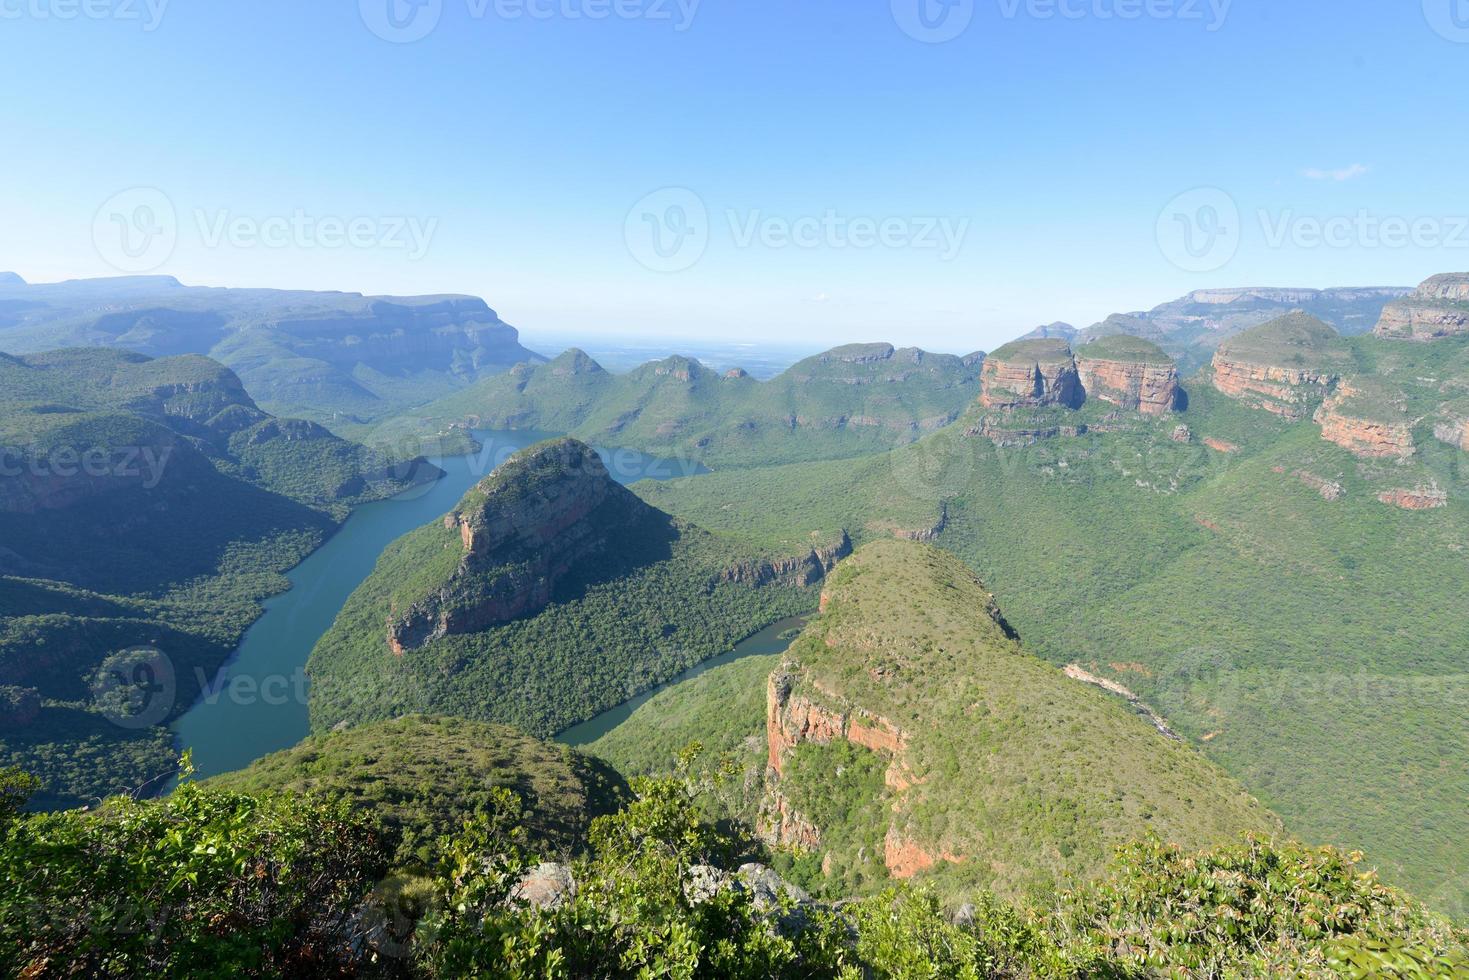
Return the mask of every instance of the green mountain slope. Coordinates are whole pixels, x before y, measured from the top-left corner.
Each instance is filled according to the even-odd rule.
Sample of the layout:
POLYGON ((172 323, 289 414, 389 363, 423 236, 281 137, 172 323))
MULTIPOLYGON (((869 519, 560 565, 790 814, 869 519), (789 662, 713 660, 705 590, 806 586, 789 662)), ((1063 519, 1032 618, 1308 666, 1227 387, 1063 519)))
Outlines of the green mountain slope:
POLYGON ((271 412, 306 418, 356 436, 357 427, 423 403, 522 362, 542 359, 519 344, 518 333, 480 299, 465 296, 371 297, 350 293, 188 287, 167 276, 143 276, 44 284, 0 283, 0 349, 23 353, 78 346, 118 348, 155 356, 206 354, 234 369, 254 397, 271 412))
POLYGON ((312 794, 349 800, 354 808, 379 817, 391 832, 398 862, 427 862, 438 837, 456 832, 477 813, 492 809, 497 788, 515 792, 525 806, 525 827, 545 857, 566 857, 583 849, 592 819, 615 811, 631 797, 619 772, 595 759, 532 739, 511 728, 442 717, 413 716, 345 731, 312 736, 294 748, 265 757, 244 770, 213 778, 202 785, 227 792, 312 794))
POLYGON ((137 786, 167 771, 175 760, 165 725, 189 705, 259 612, 258 601, 284 587, 283 573, 316 547, 355 504, 399 491, 417 470, 386 468, 362 447, 338 438, 314 423, 275 418, 256 407, 233 372, 203 357, 151 358, 124 351, 92 349, 0 358, 0 679, 43 706, 23 723, 0 724, 0 755, 45 778, 42 804, 73 803, 137 786))
POLYGON ((469 493, 453 513, 404 537, 389 547, 310 656, 311 716, 316 731, 422 710, 508 723, 545 737, 593 716, 723 651, 770 623, 815 606, 816 584, 850 545, 841 529, 784 550, 751 548, 660 513, 612 481, 597 455, 582 443, 563 438, 519 453, 469 493))
MULTIPOLYGON (((1189 411, 1169 419, 1089 416, 1091 405, 1067 417, 1093 423, 1091 430, 1014 447, 978 437, 974 415, 906 449, 852 463, 813 463, 704 477, 638 489, 652 504, 716 531, 739 531, 755 538, 847 526, 858 543, 885 536, 883 526, 896 512, 935 507, 944 513, 936 543, 962 557, 986 581, 1031 651, 1058 665, 1078 663, 1135 691, 1232 773, 1304 838, 1362 847, 1384 873, 1448 907, 1462 908, 1469 894, 1455 870, 1469 861, 1464 807, 1469 756, 1462 723, 1469 634, 1456 606, 1469 584, 1469 497, 1464 488, 1465 452, 1433 436, 1437 407, 1413 428, 1418 451, 1404 463, 1364 458, 1322 437, 1323 428, 1309 417, 1328 394, 1323 388, 1295 422, 1215 390, 1208 372, 1189 381, 1189 411), (1426 469, 1445 496, 1433 510, 1403 510, 1377 499, 1386 486, 1418 487, 1426 469)), ((1421 345, 1362 337, 1345 341, 1345 371, 1371 371, 1408 391, 1422 377, 1427 406, 1462 396, 1461 339, 1421 345)))
POLYGON ((524 365, 505 375, 488 379, 412 413, 438 431, 451 424, 564 431, 596 444, 632 447, 659 455, 678 455, 717 467, 766 465, 801 460, 848 457, 903 445, 949 423, 975 394, 981 356, 962 358, 878 344, 844 346, 801 362, 770 381, 759 382, 739 371, 719 374, 684 356, 646 364, 624 375, 608 374, 580 350, 570 350, 547 365, 524 365))
POLYGON ((1154 727, 1125 702, 1026 654, 971 571, 953 556, 928 545, 879 540, 838 566, 823 595, 823 613, 796 642, 769 683, 770 760, 781 772, 773 787, 780 815, 768 818, 779 834, 817 851, 842 893, 885 872, 901 877, 933 871, 953 884, 981 884, 1012 895, 1052 887, 1065 876, 1087 877, 1102 870, 1114 846, 1149 830, 1192 849, 1225 842, 1248 830, 1271 833, 1279 823, 1236 782, 1187 746, 1154 727))

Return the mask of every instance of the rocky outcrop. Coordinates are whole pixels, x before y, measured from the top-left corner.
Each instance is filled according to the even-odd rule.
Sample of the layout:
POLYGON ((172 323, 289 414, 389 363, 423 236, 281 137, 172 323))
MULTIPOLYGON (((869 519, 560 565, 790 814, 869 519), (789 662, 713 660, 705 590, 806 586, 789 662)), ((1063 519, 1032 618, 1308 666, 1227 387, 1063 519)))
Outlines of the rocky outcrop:
POLYGON ((1452 418, 1435 425, 1434 434, 1436 438, 1447 444, 1469 452, 1469 420, 1452 418))
POLYGON ((1128 410, 1134 410, 1146 415, 1163 415, 1176 410, 1181 397, 1177 367, 1170 360, 1163 362, 1088 356, 1084 347, 1077 357, 1077 369, 1086 398, 1102 400, 1128 410))
POLYGON ((761 832, 766 838, 783 846, 794 847, 810 852, 819 851, 822 845, 822 835, 820 829, 811 821, 799 813, 781 793, 773 791, 761 817, 761 832))
POLYGON ((1216 451, 1227 454, 1235 454, 1241 451, 1241 447, 1231 442, 1215 437, 1205 437, 1202 441, 1205 446, 1216 451))
POLYGON ((1447 506, 1448 496, 1446 492, 1434 486, 1409 489, 1396 489, 1383 492, 1378 494, 1379 501, 1404 510, 1416 511, 1442 508, 1447 506))
POLYGON ((554 910, 574 899, 578 893, 578 886, 571 867, 557 863, 542 863, 523 873, 511 890, 509 896, 510 903, 548 910, 554 910))
POLYGON ((980 401, 984 407, 994 409, 1053 406, 1077 408, 1084 402, 1085 395, 1070 348, 1063 339, 1040 339, 1014 342, 989 355, 984 362, 981 374, 982 391, 980 401))
POLYGON ((1222 394, 1292 420, 1306 419, 1331 391, 1350 361, 1335 330, 1316 318, 1298 311, 1245 332, 1221 344, 1213 359, 1212 385, 1222 394))
POLYGON ((1292 474, 1304 484, 1317 492, 1324 499, 1330 502, 1334 502, 1343 499, 1346 494, 1345 488, 1341 483, 1324 478, 1304 470, 1297 470, 1292 474))
POLYGON ((1221 350, 1214 358, 1213 384, 1216 389, 1227 396, 1247 402, 1253 406, 1293 420, 1303 419, 1310 414, 1311 406, 1324 397, 1336 378, 1334 373, 1282 366, 1247 363, 1231 359, 1221 350))
POLYGON ((966 860, 964 856, 942 851, 937 855, 931 854, 916 842, 903 836, 896 828, 891 828, 885 838, 885 864, 891 876, 897 879, 908 879, 933 868, 941 861, 953 864, 961 864, 966 860))
POLYGON ((388 646, 398 656, 445 636, 476 632, 539 611, 549 603, 557 583, 577 564, 603 550, 609 530, 629 523, 629 514, 646 507, 613 481, 597 453, 576 440, 560 440, 521 453, 472 491, 444 521, 445 530, 457 537, 462 552, 457 568, 445 583, 404 610, 395 610, 388 623, 388 646))
POLYGON ((1382 338, 1427 341, 1445 337, 1469 334, 1469 272, 1435 276, 1426 281, 1410 296, 1387 305, 1374 332, 1382 338))
POLYGON ((844 530, 836 541, 814 547, 806 554, 784 559, 771 559, 755 562, 745 562, 725 569, 717 579, 718 583, 733 583, 760 586, 780 584, 806 588, 819 582, 843 559, 852 553, 852 541, 844 530))
POLYGON ((807 694, 793 692, 798 677, 783 667, 770 676, 767 689, 767 720, 768 766, 777 774, 783 774, 784 760, 795 746, 808 743, 825 746, 842 739, 890 758, 889 784, 903 781, 902 771, 907 768, 902 757, 909 737, 890 721, 853 706, 833 707, 807 694))
POLYGON ((1404 417, 1399 406, 1392 404, 1390 394, 1380 391, 1366 392, 1358 383, 1344 382, 1322 405, 1313 418, 1322 427, 1322 438, 1344 448, 1363 459, 1406 459, 1416 452, 1411 421, 1404 417), (1367 408, 1369 402, 1375 407, 1367 408))
POLYGON ((981 418, 979 424, 965 429, 965 437, 979 437, 988 439, 998 447, 1009 448, 1021 448, 1033 445, 1040 441, 1063 437, 1072 438, 1086 434, 1090 428, 1082 422, 1070 425, 1054 424, 1024 424, 1035 420, 1027 420, 1022 416, 1017 419, 1006 411, 996 415, 987 415, 981 418))

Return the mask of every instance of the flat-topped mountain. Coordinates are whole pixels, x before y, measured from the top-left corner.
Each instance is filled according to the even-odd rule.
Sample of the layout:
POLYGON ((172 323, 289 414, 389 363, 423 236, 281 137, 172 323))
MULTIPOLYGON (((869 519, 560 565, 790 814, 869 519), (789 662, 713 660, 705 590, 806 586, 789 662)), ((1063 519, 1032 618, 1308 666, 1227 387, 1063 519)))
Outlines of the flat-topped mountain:
POLYGON ((1079 378, 1087 397, 1150 415, 1168 414, 1178 408, 1181 397, 1178 370, 1171 357, 1155 344, 1141 338, 1119 334, 1095 340, 1077 349, 1075 354, 1079 378))
POLYGON ((22 282, 0 282, 0 348, 18 353, 72 346, 114 347, 150 355, 207 354, 233 368, 256 400, 272 411, 339 425, 378 419, 539 356, 519 345, 518 334, 479 298, 464 296, 372 297, 354 293, 188 287, 170 277, 129 277, 29 285, 22 282))
POLYGON ((1075 353, 1066 341, 1059 339, 1034 339, 1011 342, 988 356, 983 368, 980 406, 1003 411, 1054 408, 1077 409, 1090 399, 1148 415, 1162 415, 1182 407, 1183 395, 1178 382, 1178 371, 1172 359, 1152 342, 1130 335, 1112 334, 1077 349, 1075 353))
POLYGON ((758 628, 815 606, 819 582, 851 546, 844 532, 806 538, 798 544, 760 549, 701 529, 649 505, 613 481, 598 455, 580 441, 563 437, 521 451, 470 491, 452 512, 391 544, 311 654, 311 719, 316 731, 416 712, 445 713, 515 725, 543 737, 579 723, 729 648, 758 628))
POLYGON ((822 612, 795 643, 768 683, 767 746, 772 779, 765 823, 771 836, 816 852, 827 875, 846 884, 937 872, 941 881, 986 885, 1012 895, 1072 875, 1084 878, 1100 871, 1115 844, 1150 830, 1191 848, 1231 840, 1244 831, 1276 832, 1279 822, 1235 782, 1127 700, 1028 655, 973 572, 952 555, 926 545, 878 540, 838 566, 823 591, 822 612))
MULTIPOLYGON (((1211 385, 1225 395, 1292 421, 1313 418, 1323 439, 1347 450, 1358 460, 1354 467, 1380 501, 1411 511, 1447 507, 1449 487, 1458 483, 1459 458, 1429 451, 1436 441, 1460 450, 1465 446, 1463 409, 1469 389, 1469 350, 1463 337, 1444 335, 1432 344, 1407 345, 1397 333, 1342 338, 1326 324, 1300 311, 1229 339, 1215 355, 1211 385)), ((1452 295, 1458 286, 1447 276, 1430 291, 1452 295)))
POLYGON ((715 372, 691 358, 677 356, 645 364, 621 376, 608 373, 581 350, 569 350, 548 364, 521 366, 424 407, 418 414, 434 423, 568 432, 596 444, 632 447, 657 454, 689 456, 713 466, 748 466, 803 459, 841 458, 903 445, 953 421, 973 397, 983 356, 958 357, 880 343, 846 345, 802 361, 765 383, 741 371, 715 372))
POLYGON ((1213 384, 1221 393, 1290 419, 1306 418, 1353 362, 1337 332, 1319 319, 1299 310, 1224 341, 1213 358, 1213 384))
POLYGON ((1185 376, 1208 363, 1218 346, 1230 337, 1296 310, 1304 310, 1348 336, 1370 332, 1381 317, 1384 305, 1412 293, 1407 287, 1379 287, 1326 289, 1249 287, 1199 290, 1146 311, 1116 314, 1082 331, 1077 339, 1078 345, 1108 335, 1122 333, 1141 337, 1157 343, 1176 360, 1185 376))
POLYGON ((986 408, 1038 407, 1055 405, 1071 408, 1079 407, 1085 397, 1069 345, 1062 339, 1037 339, 1012 342, 991 353, 983 364, 981 402, 986 408))
POLYGON ((1375 330, 1376 336, 1392 339, 1426 340, 1469 334, 1469 272, 1436 275, 1425 281, 1412 295, 1388 304, 1375 330))

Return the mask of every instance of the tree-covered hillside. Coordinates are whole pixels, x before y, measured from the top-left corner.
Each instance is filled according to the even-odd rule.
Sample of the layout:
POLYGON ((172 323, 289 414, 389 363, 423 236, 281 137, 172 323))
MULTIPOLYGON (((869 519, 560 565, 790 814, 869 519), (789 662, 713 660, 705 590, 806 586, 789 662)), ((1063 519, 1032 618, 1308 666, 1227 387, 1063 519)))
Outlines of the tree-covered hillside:
POLYGON ((1134 690, 1305 837, 1361 847, 1385 874, 1456 910, 1469 900, 1459 869, 1469 861, 1464 807, 1469 751, 1462 738, 1468 634, 1456 609, 1469 584, 1469 530, 1463 450, 1433 435, 1441 404, 1463 395, 1462 338, 1426 345, 1361 337, 1345 341, 1344 372, 1372 370, 1433 410, 1412 428, 1418 451, 1402 463, 1360 457, 1326 439, 1310 408, 1296 422, 1215 391, 1209 372, 1188 380, 1189 410, 1173 419, 1146 419, 1127 413, 1065 412, 1072 433, 1015 446, 980 437, 979 412, 908 448, 873 458, 722 473, 638 489, 653 504, 711 529, 774 538, 801 530, 847 527, 859 542, 884 536, 888 525, 911 526, 913 511, 928 508, 943 515, 936 541, 976 569, 1032 651, 1060 666, 1075 663, 1134 690), (1377 497, 1390 486, 1415 487, 1431 478, 1444 493, 1442 507, 1406 511, 1377 497))
POLYGON ((557 440, 521 452, 471 491, 455 511, 393 543, 314 649, 310 660, 312 725, 317 731, 414 712, 446 713, 516 725, 538 736, 549 736, 620 703, 727 649, 768 624, 815 607, 819 580, 848 547, 843 532, 758 549, 671 518, 615 484, 593 451, 574 440, 557 440))
POLYGON ((139 786, 170 771, 175 757, 165 725, 189 706, 259 612, 259 600, 285 587, 283 573, 321 543, 353 505, 399 491, 412 479, 432 476, 431 467, 387 467, 366 450, 308 422, 273 417, 256 407, 233 372, 212 361, 191 355, 154 359, 126 351, 90 349, 0 358, 0 682, 26 710, 0 710, 0 758, 23 765, 43 778, 42 804, 73 804, 139 786))
POLYGON ((691 358, 675 357, 644 365, 624 375, 609 374, 580 350, 570 350, 546 365, 522 365, 507 374, 489 378, 412 413, 436 434, 451 424, 567 432, 594 444, 632 447, 658 455, 677 455, 715 467, 751 467, 806 460, 850 457, 903 445, 950 423, 974 396, 982 354, 964 358, 878 344, 855 344, 835 349, 800 362, 770 381, 760 382, 739 371, 717 374, 691 358))

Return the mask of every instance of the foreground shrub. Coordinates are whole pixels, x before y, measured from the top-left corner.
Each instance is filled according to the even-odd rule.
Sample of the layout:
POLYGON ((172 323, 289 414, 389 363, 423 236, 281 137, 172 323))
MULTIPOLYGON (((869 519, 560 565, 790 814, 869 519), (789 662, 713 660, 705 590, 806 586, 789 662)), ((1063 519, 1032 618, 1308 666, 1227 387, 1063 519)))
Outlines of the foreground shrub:
POLYGON ((385 872, 382 841, 372 822, 340 805, 291 797, 262 798, 208 791, 186 784, 164 801, 111 800, 97 812, 75 811, 18 818, 0 830, 0 962, 17 976, 213 976, 240 975, 331 976, 350 970, 358 954, 353 927, 360 899, 385 872))

